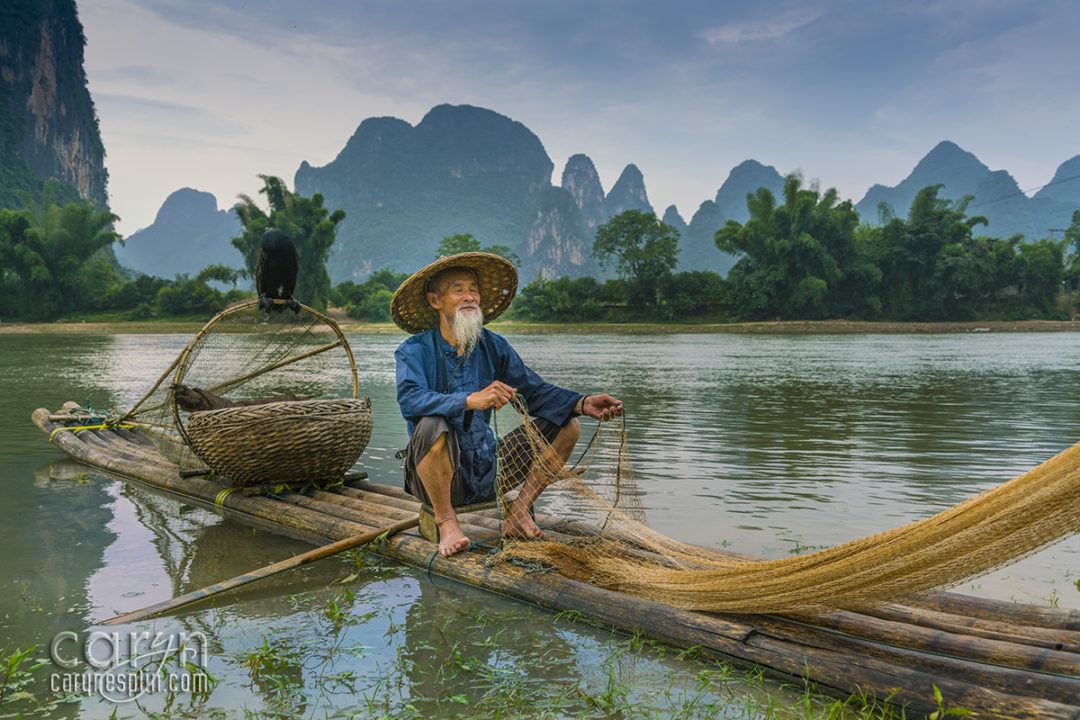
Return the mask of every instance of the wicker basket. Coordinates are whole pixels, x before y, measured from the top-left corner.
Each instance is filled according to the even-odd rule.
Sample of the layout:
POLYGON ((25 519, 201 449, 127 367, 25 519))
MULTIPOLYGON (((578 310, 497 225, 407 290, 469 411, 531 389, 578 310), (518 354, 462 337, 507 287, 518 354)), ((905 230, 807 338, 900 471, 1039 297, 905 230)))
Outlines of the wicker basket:
POLYGON ((362 398, 274 402, 260 405, 196 412, 189 416, 186 430, 190 446, 197 456, 219 475, 241 487, 267 484, 327 480, 341 478, 361 455, 370 439, 372 424, 370 399, 362 398))

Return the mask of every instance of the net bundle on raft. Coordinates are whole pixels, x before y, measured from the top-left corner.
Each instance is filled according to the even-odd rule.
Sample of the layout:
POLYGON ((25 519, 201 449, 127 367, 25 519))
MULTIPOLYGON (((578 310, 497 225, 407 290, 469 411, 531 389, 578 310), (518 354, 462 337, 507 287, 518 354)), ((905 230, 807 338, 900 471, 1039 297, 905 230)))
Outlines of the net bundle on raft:
POLYGON ((576 532, 564 535, 554 525, 546 535, 559 538, 525 542, 506 537, 497 557, 543 562, 567 577, 685 609, 735 613, 808 613, 840 609, 856 609, 958 584, 1025 557, 1069 535, 1080 527, 1080 443, 1027 472, 928 518, 813 553, 770 560, 744 560, 706 548, 679 542, 649 529, 631 470, 622 418, 601 424, 580 461, 566 466, 530 420, 523 403, 505 408, 496 424, 528 442, 500 443, 498 494, 504 518, 517 489, 531 471, 547 486, 537 505, 546 514, 566 518, 576 532), (596 529, 582 538, 581 527, 596 529), (521 469, 536 458, 529 471, 521 469))
POLYGON ((356 362, 346 338, 333 320, 306 305, 297 312, 266 313, 255 311, 256 299, 226 309, 206 323, 146 394, 118 421, 136 426, 148 435, 162 454, 179 467, 182 474, 216 473, 232 484, 249 492, 312 484, 323 486, 340 480, 365 449, 373 425, 369 398, 360 398, 356 362))

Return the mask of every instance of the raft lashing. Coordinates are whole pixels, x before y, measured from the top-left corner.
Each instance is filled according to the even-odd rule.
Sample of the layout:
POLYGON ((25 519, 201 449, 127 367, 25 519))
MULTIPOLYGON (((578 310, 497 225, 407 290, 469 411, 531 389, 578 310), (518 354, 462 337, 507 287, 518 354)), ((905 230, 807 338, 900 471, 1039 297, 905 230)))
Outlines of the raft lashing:
MULTIPOLYGON (((855 694, 904 707, 908 718, 937 711, 933 687, 939 688, 947 707, 964 707, 980 718, 1080 718, 1080 611, 986 600, 953 593, 924 594, 900 603, 879 603, 861 611, 803 613, 796 615, 752 615, 688 610, 581 582, 553 572, 532 573, 512 563, 485 564, 485 551, 473 550, 446 559, 437 553, 437 546, 412 530, 393 535, 370 551, 447 577, 559 612, 572 611, 586 619, 682 648, 694 647, 712 656, 759 668, 776 679, 804 678, 820 691, 844 697, 855 694)), ((416 514, 421 505, 399 488, 349 476, 338 486, 249 496, 217 477, 185 473, 157 451, 146 430, 122 426, 89 426, 84 415, 72 414, 73 402, 57 412, 37 409, 31 417, 58 447, 80 462, 208 506, 215 506, 232 518, 328 544, 416 514)), ((499 508, 461 514, 462 526, 473 540, 498 539, 500 532, 499 508)), ((572 546, 575 539, 597 533, 579 522, 558 523, 558 518, 537 516, 550 538, 572 546)), ((652 561, 661 566, 671 560, 656 556, 652 561)), ((733 562, 749 558, 731 555, 733 562)))

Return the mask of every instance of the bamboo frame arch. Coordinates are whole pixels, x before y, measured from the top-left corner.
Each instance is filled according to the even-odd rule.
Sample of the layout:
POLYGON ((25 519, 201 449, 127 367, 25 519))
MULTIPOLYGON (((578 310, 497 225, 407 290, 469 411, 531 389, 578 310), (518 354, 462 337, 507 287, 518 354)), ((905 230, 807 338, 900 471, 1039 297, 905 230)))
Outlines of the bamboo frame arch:
MULTIPOLYGON (((246 375, 220 383, 206 389, 214 392, 225 390, 241 382, 286 365, 341 346, 345 351, 349 361, 352 381, 352 399, 358 399, 359 395, 358 371, 354 355, 348 342, 336 321, 311 307, 301 304, 301 309, 307 311, 331 328, 337 337, 336 341, 284 360, 246 375)), ((208 332, 227 316, 258 306, 258 299, 252 299, 225 309, 210 319, 192 339, 174 362, 147 394, 140 403, 153 393, 173 368, 177 368, 172 384, 181 384, 186 370, 188 358, 195 347, 208 332)), ((170 394, 171 409, 176 427, 186 443, 190 446, 191 442, 180 414, 174 395, 170 394)), ((274 304, 284 304, 284 300, 274 299, 274 304)), ((134 409, 127 414, 134 414, 134 409)))

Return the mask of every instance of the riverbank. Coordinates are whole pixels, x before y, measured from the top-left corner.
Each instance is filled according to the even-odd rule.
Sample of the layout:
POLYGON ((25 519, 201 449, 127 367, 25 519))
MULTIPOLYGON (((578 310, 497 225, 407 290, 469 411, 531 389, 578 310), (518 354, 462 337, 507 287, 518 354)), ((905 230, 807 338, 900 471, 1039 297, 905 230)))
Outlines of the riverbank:
MULTIPOLYGON (((779 321, 732 323, 536 323, 499 319, 488 326, 499 333, 528 334, 549 334, 562 333, 585 334, 606 333, 631 334, 718 333, 767 334, 911 334, 989 332, 1057 332, 1080 331, 1080 320, 1066 321, 1033 320, 1017 321, 939 322, 882 322, 837 320, 815 321, 779 321)), ((194 334, 202 328, 204 322, 184 320, 154 320, 150 321, 97 322, 0 323, 0 334, 194 334)), ((405 334, 392 323, 372 323, 356 322, 332 312, 344 332, 352 334, 405 334)))

